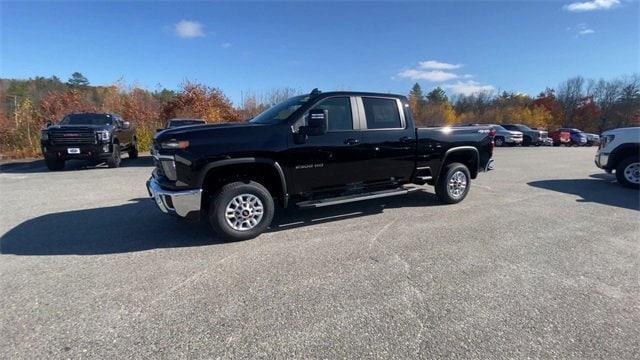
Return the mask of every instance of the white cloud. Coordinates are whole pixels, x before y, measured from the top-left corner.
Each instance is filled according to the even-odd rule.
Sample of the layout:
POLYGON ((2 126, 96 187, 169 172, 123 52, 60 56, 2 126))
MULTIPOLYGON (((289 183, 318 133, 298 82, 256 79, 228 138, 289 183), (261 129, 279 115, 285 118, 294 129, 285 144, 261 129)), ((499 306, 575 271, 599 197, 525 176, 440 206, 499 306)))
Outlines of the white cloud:
POLYGON ((412 69, 408 69, 401 72, 397 75, 404 78, 408 78, 412 80, 425 80, 433 82, 441 82, 455 79, 459 78, 459 75, 449 72, 438 70, 426 70, 412 69))
POLYGON ((565 6, 564 8, 569 11, 574 12, 582 12, 598 10, 606 10, 614 7, 620 4, 620 0, 590 0, 592 1, 579 2, 575 2, 565 6))
POLYGON ((459 68, 463 66, 460 64, 453 64, 441 62, 433 60, 429 60, 427 61, 423 61, 419 62, 420 67, 424 69, 443 70, 451 70, 459 68))
POLYGON ((566 29, 568 32, 573 34, 575 38, 577 38, 581 36, 588 35, 596 33, 597 32, 589 27, 588 27, 586 23, 580 23, 573 27, 567 27, 566 29))
POLYGON ((205 36, 204 29, 204 25, 196 21, 182 20, 175 24, 174 25, 174 30, 177 36, 184 38, 190 38, 203 37, 205 36))
POLYGON ((591 29, 587 28, 588 29, 583 29, 578 32, 579 35, 586 35, 595 33, 595 31, 591 29))
POLYGON ((228 48, 232 46, 232 43, 228 42, 225 42, 220 45, 223 48, 228 48))
POLYGON ((470 95, 479 93, 484 92, 490 92, 495 90, 495 86, 485 84, 481 84, 477 82, 472 80, 466 81, 459 81, 455 83, 451 84, 444 84, 443 87, 451 90, 455 94, 470 95))

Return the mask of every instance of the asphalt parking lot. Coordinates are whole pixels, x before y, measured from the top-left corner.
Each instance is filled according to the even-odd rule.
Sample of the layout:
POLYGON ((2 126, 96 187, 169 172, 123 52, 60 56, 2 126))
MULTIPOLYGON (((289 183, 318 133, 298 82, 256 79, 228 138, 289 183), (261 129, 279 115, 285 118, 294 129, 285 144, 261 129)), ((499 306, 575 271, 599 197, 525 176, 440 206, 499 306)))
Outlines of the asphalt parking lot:
POLYGON ((438 206, 432 187, 410 195, 313 210, 291 210, 278 214, 272 230, 251 241, 224 244, 210 237, 205 227, 162 215, 147 197, 144 184, 152 169, 149 156, 123 163, 122 169, 84 168, 82 163, 72 165, 73 171, 49 173, 41 161, 23 161, 0 165, 0 358, 155 358, 159 357, 222 358, 254 357, 275 358, 411 357, 432 358, 640 358, 640 192, 622 188, 593 164, 594 148, 502 148, 495 151, 496 170, 477 178, 467 199, 459 205, 438 206))

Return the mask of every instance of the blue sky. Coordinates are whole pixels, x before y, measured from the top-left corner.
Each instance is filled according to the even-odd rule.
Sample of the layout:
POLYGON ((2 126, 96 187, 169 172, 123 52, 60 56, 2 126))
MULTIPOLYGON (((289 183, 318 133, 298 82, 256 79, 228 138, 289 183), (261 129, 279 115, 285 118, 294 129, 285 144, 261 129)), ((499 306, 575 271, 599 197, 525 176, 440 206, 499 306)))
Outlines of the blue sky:
POLYGON ((286 86, 306 91, 318 86, 321 90, 344 89, 406 93, 417 80, 426 89, 441 85, 450 94, 488 89, 522 91, 533 95, 571 76, 580 75, 590 78, 611 78, 640 71, 640 8, 638 2, 621 0, 579 0, 575 1, 399 2, 314 2, 257 3, 235 2, 120 2, 116 3, 42 2, 0 2, 1 23, 0 76, 14 78, 55 75, 66 80, 73 71, 80 71, 94 84, 111 84, 119 79, 153 90, 158 84, 175 89, 187 79, 219 87, 235 102, 239 102, 242 92, 259 92, 286 86))

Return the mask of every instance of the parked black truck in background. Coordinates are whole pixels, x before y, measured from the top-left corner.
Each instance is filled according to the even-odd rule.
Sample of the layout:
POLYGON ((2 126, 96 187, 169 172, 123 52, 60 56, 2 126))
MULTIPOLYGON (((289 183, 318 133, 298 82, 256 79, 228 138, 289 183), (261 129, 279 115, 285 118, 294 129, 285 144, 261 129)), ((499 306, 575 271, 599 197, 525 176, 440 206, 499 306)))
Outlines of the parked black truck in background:
POLYGON ((314 90, 311 94, 294 97, 267 110, 246 123, 193 126, 162 131, 156 134, 152 154, 157 164, 147 185, 150 194, 162 211, 184 217, 201 211, 217 234, 223 238, 237 240, 255 237, 268 227, 273 217, 276 204, 309 208, 402 194, 417 189, 406 185, 434 184, 438 198, 445 203, 456 203, 463 200, 469 191, 471 181, 480 171, 492 169, 493 133, 489 127, 473 127, 415 128, 406 97, 399 95, 353 92, 332 92, 324 93, 314 90))
POLYGON ((119 167, 122 152, 128 152, 129 158, 136 158, 138 154, 137 141, 134 129, 132 129, 129 122, 125 121, 117 114, 101 113, 73 113, 65 116, 58 124, 49 126, 41 132, 41 146, 46 165, 51 170, 62 170, 66 160, 75 159, 83 159, 95 162, 106 162, 109 167, 119 167))

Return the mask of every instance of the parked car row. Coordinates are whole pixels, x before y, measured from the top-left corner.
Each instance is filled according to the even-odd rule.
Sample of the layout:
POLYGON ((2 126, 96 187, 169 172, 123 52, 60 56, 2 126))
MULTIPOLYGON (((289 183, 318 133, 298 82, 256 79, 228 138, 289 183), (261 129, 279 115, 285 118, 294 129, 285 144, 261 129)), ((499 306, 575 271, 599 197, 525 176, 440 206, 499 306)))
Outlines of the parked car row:
POLYGON ((562 145, 567 146, 588 146, 599 145, 600 141, 600 137, 596 134, 586 133, 578 129, 572 128, 561 128, 551 132, 550 133, 543 129, 532 128, 522 124, 467 124, 470 126, 489 126, 497 132, 494 139, 496 147, 521 145, 524 146, 558 146, 562 145))

